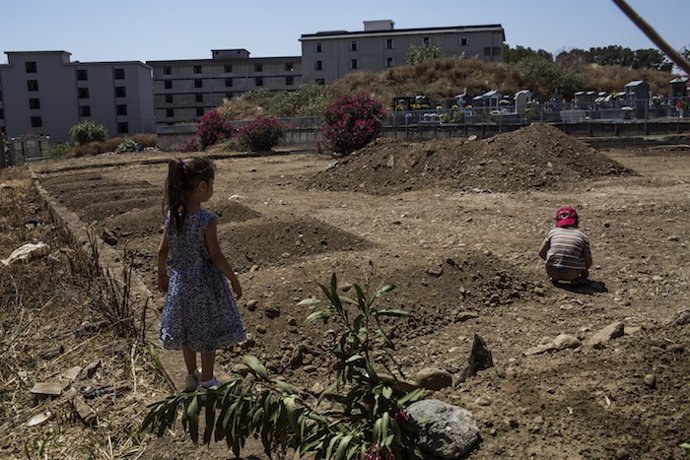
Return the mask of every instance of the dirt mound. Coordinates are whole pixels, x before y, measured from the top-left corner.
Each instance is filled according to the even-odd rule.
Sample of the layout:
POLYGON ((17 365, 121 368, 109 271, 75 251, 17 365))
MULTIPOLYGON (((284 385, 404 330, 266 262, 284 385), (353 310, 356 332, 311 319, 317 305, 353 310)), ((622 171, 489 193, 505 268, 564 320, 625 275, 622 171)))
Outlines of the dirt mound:
POLYGON ((507 192, 543 188, 571 187, 580 180, 607 176, 633 175, 633 171, 551 126, 544 124, 535 124, 510 133, 503 134, 481 141, 473 141, 458 139, 437 139, 425 142, 412 143, 386 139, 380 139, 348 157, 337 162, 329 169, 319 173, 307 183, 308 187, 317 189, 363 191, 374 194, 386 194, 441 186, 467 190, 507 192))
POLYGON ((337 251, 361 250, 369 246, 368 242, 356 236, 314 219, 299 217, 291 218, 274 218, 248 222, 237 225, 222 225, 218 231, 221 244, 226 255, 230 258, 237 269, 244 271, 255 265, 263 267, 292 263, 298 257, 337 251))

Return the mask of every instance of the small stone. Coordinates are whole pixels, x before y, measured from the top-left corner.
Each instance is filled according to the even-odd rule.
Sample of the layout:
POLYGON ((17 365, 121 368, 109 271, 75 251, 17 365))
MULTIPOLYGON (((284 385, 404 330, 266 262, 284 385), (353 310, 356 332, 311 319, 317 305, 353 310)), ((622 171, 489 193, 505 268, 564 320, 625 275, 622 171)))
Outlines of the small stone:
POLYGON ((455 322, 463 322, 474 319, 478 318, 478 314, 468 311, 461 311, 456 314, 454 320, 455 318, 455 322))
POLYGON ((593 335, 585 344, 589 348, 602 348, 606 342, 624 335, 624 322, 617 321, 610 324, 604 328, 593 335))
POLYGON ((46 360, 50 360, 55 358, 63 353, 64 353, 64 347, 63 345, 59 345, 47 349, 42 351, 39 355, 40 355, 40 357, 46 360))
POLYGON ((443 268, 439 266, 435 266, 437 267, 432 267, 428 269, 427 269, 426 273, 431 276, 434 277, 440 277, 443 273, 443 268))
POLYGON ((324 390, 325 388, 323 384, 319 382, 317 382, 313 384, 309 391, 310 393, 315 394, 321 394, 324 390))
POLYGON ((111 246, 116 246, 118 242, 118 237, 110 230, 106 228, 103 228, 102 232, 101 237, 105 243, 111 246))
POLYGON ((251 266, 249 272, 252 273, 259 271, 259 269, 260 269, 258 265, 255 264, 251 266))
POLYGON ((45 411, 32 417, 27 421, 26 426, 29 427, 37 426, 51 419, 54 415, 49 411, 45 411))
POLYGON ((668 241, 679 241, 680 239, 677 235, 673 235, 668 237, 668 241))
POLYGON ((57 380, 50 382, 41 382, 37 383, 32 387, 31 392, 33 394, 40 397, 55 397, 60 396, 65 389, 69 386, 70 382, 66 380, 57 380))
POLYGON ((556 345, 552 342, 541 344, 530 348, 522 353, 526 356, 530 356, 544 353, 556 350, 556 345))
POLYGON ((422 369, 416 373, 415 380, 419 386, 432 390, 438 390, 452 385, 452 375, 445 370, 436 368, 428 367, 422 369))
POLYGON ((560 350, 567 349, 573 349, 582 346, 582 342, 573 336, 566 334, 559 334, 553 341, 556 348, 560 350))
POLYGON ((663 277, 659 275, 654 275, 652 278, 653 281, 658 282, 663 281, 663 277))
POLYGON ((70 382, 75 380, 78 377, 82 370, 82 367, 78 366, 74 366, 61 374, 63 378, 70 381, 70 382))
POLYGON ((288 258, 290 257, 290 253, 286 252, 282 253, 281 257, 284 258, 288 258))
POLYGON ((535 287, 533 291, 536 295, 540 296, 544 296, 545 293, 544 288, 540 287, 535 287))
POLYGON ((645 375, 644 380, 645 385, 651 389, 652 389, 656 388, 656 376, 653 374, 649 374, 645 375))
POLYGON ((311 374, 316 373, 318 369, 315 365, 307 365, 303 367, 303 369, 304 371, 311 374))
POLYGON ((249 300, 246 304, 246 308, 250 311, 254 311, 256 310, 258 305, 258 301, 256 300, 249 300))
POLYGON ((96 359, 88 364, 79 374, 78 379, 82 380, 87 378, 91 378, 101 366, 101 359, 96 359))
POLYGON ((487 406, 491 405, 491 401, 488 398, 480 396, 475 400, 475 404, 479 406, 487 406))
POLYGON ((83 422, 85 424, 89 426, 95 425, 97 420, 97 415, 94 409, 79 396, 75 396, 72 400, 72 407, 83 422))
POLYGON ((288 321, 288 325, 293 326, 297 326, 297 321, 294 317, 290 317, 288 321))
POLYGON ((274 306, 269 306, 265 308, 264 312, 265 316, 269 319, 274 319, 280 316, 280 310, 278 307, 274 306))
POLYGON ((257 325, 256 328, 257 333, 264 334, 267 332, 267 328, 265 325, 259 324, 261 325, 257 325))

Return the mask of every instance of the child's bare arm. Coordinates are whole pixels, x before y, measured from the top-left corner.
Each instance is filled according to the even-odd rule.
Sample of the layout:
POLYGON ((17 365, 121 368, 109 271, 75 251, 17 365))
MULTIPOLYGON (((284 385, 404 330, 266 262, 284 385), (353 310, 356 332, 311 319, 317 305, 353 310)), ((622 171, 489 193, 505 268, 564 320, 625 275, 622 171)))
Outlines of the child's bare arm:
POLYGON ((546 257, 548 249, 546 244, 544 243, 539 250, 538 254, 544 261, 546 258, 546 257))
POLYGON ((591 252, 587 251, 586 253, 585 251, 585 258, 584 256, 585 261, 585 265, 588 270, 592 265, 593 263, 591 252))
POLYGON ((169 279, 167 272, 167 261, 169 250, 168 240, 166 234, 164 234, 159 245, 158 252, 157 264, 158 278, 158 288, 163 292, 167 292, 169 279))
POLYGON ((210 257, 214 264, 220 269, 230 282, 234 293, 237 299, 240 299, 242 295, 242 290, 238 279, 232 267, 223 254, 218 241, 217 234, 217 222, 214 218, 209 224, 205 233, 207 249, 210 257))

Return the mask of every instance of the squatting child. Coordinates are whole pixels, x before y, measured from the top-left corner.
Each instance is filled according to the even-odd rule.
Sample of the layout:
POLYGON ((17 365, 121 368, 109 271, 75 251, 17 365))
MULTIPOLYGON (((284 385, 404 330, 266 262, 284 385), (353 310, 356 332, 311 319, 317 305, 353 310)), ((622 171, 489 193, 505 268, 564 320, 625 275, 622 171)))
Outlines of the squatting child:
POLYGON ((578 229, 579 219, 576 209, 570 207, 561 207, 555 214, 556 227, 549 231, 539 251, 539 256, 545 260, 546 273, 554 283, 564 281, 574 284, 584 284, 588 282, 588 271, 592 264, 592 256, 588 237, 578 229))

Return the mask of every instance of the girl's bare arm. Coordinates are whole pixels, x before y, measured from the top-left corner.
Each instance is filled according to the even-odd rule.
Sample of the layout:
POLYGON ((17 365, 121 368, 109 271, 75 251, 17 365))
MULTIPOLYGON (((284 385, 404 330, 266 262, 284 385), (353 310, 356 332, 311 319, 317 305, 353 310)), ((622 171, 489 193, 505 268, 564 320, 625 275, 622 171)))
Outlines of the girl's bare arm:
POLYGON ((158 248, 157 268, 158 274, 158 288, 163 292, 167 292, 168 286, 167 261, 169 250, 167 235, 164 233, 158 248))

